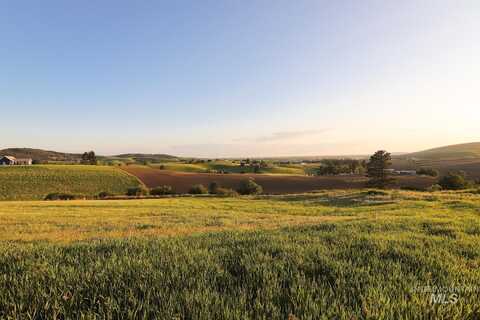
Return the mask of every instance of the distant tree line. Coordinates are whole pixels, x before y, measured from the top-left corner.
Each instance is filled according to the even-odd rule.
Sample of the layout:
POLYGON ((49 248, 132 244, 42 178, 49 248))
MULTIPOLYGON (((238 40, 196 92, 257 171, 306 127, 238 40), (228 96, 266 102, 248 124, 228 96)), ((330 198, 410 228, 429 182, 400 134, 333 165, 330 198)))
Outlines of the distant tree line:
POLYGON ((431 168, 430 168, 423 167, 417 170, 416 171, 417 175, 425 175, 429 176, 436 177, 439 175, 439 171, 435 169, 431 168))
POLYGON ((440 178, 438 183, 441 187, 442 189, 449 190, 459 190, 469 188, 474 186, 473 182, 468 180, 467 177, 466 173, 463 171, 458 171, 456 172, 450 172, 440 178))
POLYGON ((90 151, 88 152, 84 152, 83 156, 82 154, 81 162, 82 164, 97 165, 98 162, 97 159, 96 155, 94 151, 90 151))
POLYGON ((366 171, 366 160, 346 159, 324 159, 320 161, 321 165, 317 170, 317 175, 328 175, 351 174, 364 174, 366 171))

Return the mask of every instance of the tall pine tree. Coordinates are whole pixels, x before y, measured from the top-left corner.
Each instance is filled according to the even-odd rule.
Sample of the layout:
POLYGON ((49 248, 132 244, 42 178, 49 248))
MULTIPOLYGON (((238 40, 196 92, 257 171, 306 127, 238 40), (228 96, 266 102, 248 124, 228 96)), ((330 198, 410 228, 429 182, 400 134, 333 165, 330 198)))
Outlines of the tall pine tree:
POLYGON ((369 161, 367 164, 367 174, 370 178, 369 185, 371 186, 384 188, 392 179, 389 177, 389 173, 387 170, 391 165, 391 154, 381 149, 371 156, 369 161))

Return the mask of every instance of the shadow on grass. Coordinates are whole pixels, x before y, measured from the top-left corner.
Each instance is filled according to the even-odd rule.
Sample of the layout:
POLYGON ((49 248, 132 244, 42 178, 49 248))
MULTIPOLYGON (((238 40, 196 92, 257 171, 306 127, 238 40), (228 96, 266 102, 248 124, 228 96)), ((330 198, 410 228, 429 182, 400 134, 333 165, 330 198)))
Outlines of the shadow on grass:
POLYGON ((356 207, 366 207, 379 206, 398 203, 396 200, 392 200, 388 193, 381 191, 371 191, 365 191, 345 194, 333 195, 328 193, 293 195, 289 195, 272 198, 273 200, 289 202, 302 203, 306 206, 322 206, 343 208, 356 207))

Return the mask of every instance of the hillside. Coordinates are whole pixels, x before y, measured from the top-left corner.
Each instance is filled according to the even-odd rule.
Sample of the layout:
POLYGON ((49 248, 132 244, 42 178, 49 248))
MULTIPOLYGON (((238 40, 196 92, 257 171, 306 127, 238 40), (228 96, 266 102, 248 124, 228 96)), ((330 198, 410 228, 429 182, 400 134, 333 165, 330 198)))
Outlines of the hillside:
POLYGON ((166 154, 151 154, 131 153, 127 153, 129 154, 124 154, 109 156, 104 157, 106 161, 112 161, 117 160, 125 162, 130 162, 145 163, 147 162, 152 163, 156 163, 168 161, 174 161, 172 162, 178 161, 178 157, 166 154))
POLYGON ((0 200, 38 200, 43 199, 48 193, 68 193, 89 196, 93 196, 103 191, 116 194, 124 194, 128 188, 141 184, 136 178, 115 167, 74 165, 36 165, 34 166, 0 166, 0 200))
POLYGON ((76 161, 82 158, 80 154, 64 153, 53 151, 29 148, 8 148, 6 149, 0 150, 0 156, 6 155, 13 156, 17 158, 30 158, 36 161, 43 162, 51 161, 55 162, 70 161, 76 161))
MULTIPOLYGON (((7 148, 0 151, 0 156, 8 155, 18 158, 30 158, 37 162, 45 163, 52 162, 77 162, 81 160, 82 153, 65 153, 54 151, 31 148, 7 148)), ((173 162, 178 160, 178 158, 174 156, 165 154, 148 154, 130 153, 128 154, 123 154, 111 156, 107 156, 97 155, 98 160, 108 163, 117 161, 118 162, 141 163, 148 162, 155 163, 167 161, 173 162)))
POLYGON ((411 153, 401 156, 403 158, 409 158, 431 160, 461 159, 467 159, 480 158, 480 142, 476 142, 472 143, 469 143, 453 145, 435 148, 418 152, 411 153))
MULTIPOLYGON (((231 173, 255 173, 255 169, 254 166, 241 166, 238 162, 226 160, 220 160, 214 161, 188 163, 179 161, 175 162, 166 162, 159 164, 150 164, 151 167, 170 171, 181 172, 210 173, 222 172, 231 173)), ((276 165, 271 163, 266 167, 262 167, 258 169, 258 173, 267 174, 284 174, 305 175, 305 168, 300 165, 295 165, 291 164, 287 165, 276 165)))

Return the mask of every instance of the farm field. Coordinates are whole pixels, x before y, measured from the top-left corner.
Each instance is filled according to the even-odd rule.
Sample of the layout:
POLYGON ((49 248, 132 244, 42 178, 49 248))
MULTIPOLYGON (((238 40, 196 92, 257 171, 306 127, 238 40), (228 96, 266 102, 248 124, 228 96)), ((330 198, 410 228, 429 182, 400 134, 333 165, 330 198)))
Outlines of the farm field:
MULTIPOLYGON (((416 170, 422 167, 432 168, 436 169, 443 175, 451 171, 457 171, 461 170, 466 172, 468 177, 472 179, 480 179, 480 158, 462 158, 454 159, 450 158, 442 159, 407 159, 398 157, 393 159, 393 163, 392 168, 399 170, 416 170)), ((169 162, 154 164, 149 164, 148 167, 181 173, 183 172, 190 173, 215 173, 224 172, 236 174, 244 173, 245 174, 254 174, 254 167, 242 167, 230 161, 212 161, 214 162, 196 163, 174 162, 169 162)), ((296 164, 289 164, 275 165, 271 164, 266 168, 262 168, 259 173, 270 175, 276 174, 281 175, 315 175, 316 171, 320 164, 316 163, 309 163, 304 165, 296 164)))
POLYGON ((415 170, 421 167, 433 168, 437 170, 442 174, 446 174, 451 171, 464 171, 469 179, 480 179, 480 158, 476 158, 472 159, 451 159, 429 160, 418 160, 394 159, 392 167, 398 170, 415 170))
MULTIPOLYGON (((136 176, 145 184, 149 187, 156 187, 162 185, 171 185, 178 193, 186 193, 192 185, 201 184, 207 186, 214 181, 225 187, 236 189, 242 181, 250 177, 263 187, 265 193, 274 194, 279 194, 300 193, 324 189, 352 189, 364 187, 367 180, 364 176, 315 176, 293 175, 273 175, 251 174, 216 174, 196 173, 174 172, 166 170, 160 170, 145 166, 123 166, 122 169, 136 176)), ((435 183, 436 179, 429 177, 413 177, 403 176, 397 178, 397 183, 396 187, 406 186, 420 188, 425 188, 430 186, 435 183)))
POLYGON ((472 143, 468 143, 446 146, 418 152, 397 156, 393 158, 392 168, 399 170, 415 170, 421 167, 430 167, 436 169, 443 175, 451 171, 464 171, 467 175, 468 178, 476 180, 480 179, 480 143, 476 142, 472 143))
POLYGON ((43 199, 48 193, 68 193, 89 196, 93 196, 103 191, 114 193, 125 193, 128 187, 138 186, 140 183, 136 178, 115 167, 79 165, 35 165, 31 166, 0 166, 0 200, 38 200, 43 199))
POLYGON ((477 319, 480 315, 479 289, 480 277, 480 195, 466 192, 421 193, 398 191, 343 190, 301 195, 228 198, 174 198, 150 200, 43 202, 0 202, 0 318, 82 318, 243 319, 298 319, 404 319, 419 318, 442 319, 477 319), (457 303, 432 303, 431 293, 424 289, 434 286, 458 291, 457 303))
MULTIPOLYGON (((227 160, 223 160, 219 161, 203 162, 196 163, 174 162, 168 162, 155 164, 151 164, 148 166, 157 169, 162 168, 169 171, 182 172, 207 173, 213 173, 222 171, 229 173, 254 173, 254 167, 248 166, 241 167, 238 163, 227 160)), ((285 175, 289 174, 296 175, 304 175, 312 170, 309 166, 305 166, 293 164, 278 165, 269 163, 268 167, 262 168, 259 169, 259 173, 266 174, 281 174, 285 175)))

